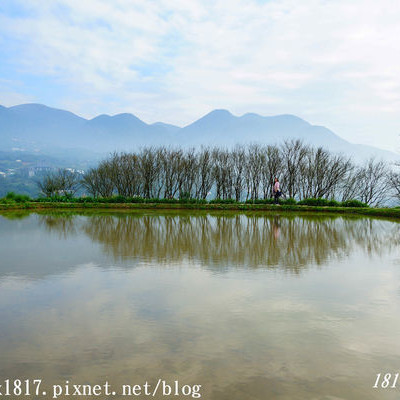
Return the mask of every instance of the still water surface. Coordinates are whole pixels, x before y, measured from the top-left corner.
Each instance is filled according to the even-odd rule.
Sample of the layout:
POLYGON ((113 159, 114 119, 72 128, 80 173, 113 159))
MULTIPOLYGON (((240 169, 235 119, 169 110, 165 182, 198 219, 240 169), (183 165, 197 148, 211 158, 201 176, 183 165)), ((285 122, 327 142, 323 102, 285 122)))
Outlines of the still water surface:
POLYGON ((215 400, 280 399, 400 399, 400 381, 397 389, 372 389, 378 373, 400 372, 400 226, 396 221, 348 217, 218 213, 169 212, 132 213, 60 214, 0 214, 0 385, 5 378, 42 379, 47 386, 64 382, 100 384, 106 381, 117 388, 124 384, 155 384, 159 378, 190 385, 200 384, 202 398, 215 400))

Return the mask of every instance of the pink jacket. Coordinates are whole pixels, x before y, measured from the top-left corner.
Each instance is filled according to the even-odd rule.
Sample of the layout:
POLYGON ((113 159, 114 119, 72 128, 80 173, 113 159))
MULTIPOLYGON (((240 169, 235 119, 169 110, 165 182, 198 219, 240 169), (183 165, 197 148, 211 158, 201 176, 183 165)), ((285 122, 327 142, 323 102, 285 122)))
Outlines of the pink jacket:
POLYGON ((274 187, 274 189, 273 189, 275 193, 279 191, 280 189, 279 182, 275 182, 274 187))

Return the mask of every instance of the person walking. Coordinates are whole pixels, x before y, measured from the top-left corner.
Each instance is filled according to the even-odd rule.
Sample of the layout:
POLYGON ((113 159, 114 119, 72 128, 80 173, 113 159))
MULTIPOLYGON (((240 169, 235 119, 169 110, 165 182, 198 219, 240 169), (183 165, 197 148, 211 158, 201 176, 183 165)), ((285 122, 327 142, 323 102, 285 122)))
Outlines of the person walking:
POLYGON ((276 204, 280 203, 279 202, 279 198, 281 195, 280 186, 278 178, 275 178, 273 189, 273 193, 275 201, 273 202, 276 204))

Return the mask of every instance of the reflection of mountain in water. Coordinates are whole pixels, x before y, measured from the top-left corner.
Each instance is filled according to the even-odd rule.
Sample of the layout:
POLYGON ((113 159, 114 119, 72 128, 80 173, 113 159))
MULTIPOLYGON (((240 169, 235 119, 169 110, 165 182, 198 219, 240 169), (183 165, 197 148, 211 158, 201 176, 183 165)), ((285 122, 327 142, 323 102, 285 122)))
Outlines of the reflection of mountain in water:
POLYGON ((333 258, 342 258, 359 247, 373 256, 399 244, 400 239, 398 225, 388 221, 359 218, 298 216, 294 217, 268 216, 261 214, 158 214, 141 215, 130 214, 98 215, 82 219, 43 216, 39 217, 51 231, 59 231, 65 237, 81 230, 87 234, 90 239, 103 245, 103 250, 117 261, 132 259, 162 263, 175 263, 190 260, 209 266, 242 266, 246 267, 281 266, 297 272, 310 263, 321 265, 333 258))

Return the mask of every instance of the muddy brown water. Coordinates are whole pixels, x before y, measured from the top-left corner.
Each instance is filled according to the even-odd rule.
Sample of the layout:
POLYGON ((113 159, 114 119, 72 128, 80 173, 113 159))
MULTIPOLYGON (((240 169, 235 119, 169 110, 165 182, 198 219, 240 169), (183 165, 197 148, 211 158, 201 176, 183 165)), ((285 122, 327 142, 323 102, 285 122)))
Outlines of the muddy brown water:
POLYGON ((42 379, 39 398, 52 398, 53 385, 80 384, 101 385, 107 382, 116 394, 108 396, 103 392, 98 398, 146 398, 143 385, 147 382, 149 392, 161 380, 158 390, 178 387, 179 396, 164 396, 158 391, 153 398, 190 398, 243 400, 254 399, 400 399, 400 382, 393 388, 373 388, 378 374, 392 373, 391 385, 400 368, 400 223, 388 220, 339 216, 283 215, 260 213, 150 212, 23 214, 3 213, 0 217, 0 386, 3 397, 7 379, 14 388, 15 379, 27 380, 42 379), (141 385, 141 396, 121 396, 123 385, 141 385))

